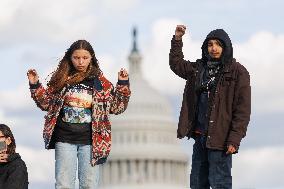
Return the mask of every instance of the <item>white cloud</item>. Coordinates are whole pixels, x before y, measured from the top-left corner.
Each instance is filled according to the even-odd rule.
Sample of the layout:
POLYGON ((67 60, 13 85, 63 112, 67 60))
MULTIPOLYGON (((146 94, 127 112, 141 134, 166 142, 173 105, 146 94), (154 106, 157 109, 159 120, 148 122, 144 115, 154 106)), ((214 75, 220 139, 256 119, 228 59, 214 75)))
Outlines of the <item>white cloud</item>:
POLYGON ((71 1, 65 0, 52 3, 51 1, 34 1, 36 0, 18 1, 13 0, 17 2, 17 6, 13 6, 9 3, 7 3, 8 11, 1 12, 1 19, 4 25, 0 28, 0 33, 6 36, 3 41, 7 44, 12 42, 18 43, 22 41, 28 42, 35 42, 39 40, 43 41, 56 42, 60 41, 60 42, 68 40, 73 41, 74 39, 90 37, 98 27, 98 17, 90 10, 97 4, 90 0, 76 1, 71 1))
MULTIPOLYGON (((170 70, 169 65, 169 61, 170 41, 174 33, 176 25, 183 23, 179 20, 175 19, 163 19, 156 21, 153 25, 151 43, 145 49, 144 61, 143 66, 143 71, 146 77, 154 87, 166 94, 175 95, 178 93, 181 93, 183 86, 184 88, 185 80, 179 78, 170 70)), ((190 60, 195 60, 192 58, 198 57, 199 51, 199 43, 193 42, 187 32, 184 37, 184 43, 185 55, 190 55, 190 60)))
POLYGON ((98 36, 106 31, 105 22, 103 21, 106 16, 112 16, 116 13, 121 14, 135 6, 139 3, 139 0, 123 0, 119 1, 111 0, 102 1, 84 0, 79 1, 73 0, 50 1, 46 0, 41 1, 31 0, 1 0, 0 7, 0 34, 6 38, 1 39, 1 44, 10 45, 14 43, 18 44, 21 42, 29 43, 30 42, 46 41, 50 43, 56 43, 60 42, 73 41, 76 39, 87 38, 91 38, 95 35, 98 36), (100 10, 106 10, 110 13, 106 14, 100 10))
POLYGON ((17 87, 19 88, 3 91, 1 91, 0 96, 1 101, 0 102, 1 109, 15 109, 13 110, 19 109, 23 109, 32 107, 34 104, 31 98, 31 96, 29 90, 28 84, 27 82, 24 84, 17 87))
POLYGON ((255 149, 251 149, 239 152, 239 154, 233 156, 233 178, 234 188, 269 189, 279 188, 279 186, 283 186, 283 170, 284 164, 283 160, 284 156, 284 145, 279 147, 271 147, 255 149))

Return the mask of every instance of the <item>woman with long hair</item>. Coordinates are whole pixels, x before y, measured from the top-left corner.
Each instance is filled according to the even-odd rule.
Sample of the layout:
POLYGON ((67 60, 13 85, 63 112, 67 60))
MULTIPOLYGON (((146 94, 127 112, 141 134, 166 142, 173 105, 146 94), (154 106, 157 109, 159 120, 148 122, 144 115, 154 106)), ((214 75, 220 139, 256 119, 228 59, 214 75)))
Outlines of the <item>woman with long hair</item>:
POLYGON ((27 168, 24 161, 22 160, 20 155, 16 152, 16 143, 13 134, 11 130, 8 126, 4 124, 0 124, 0 188, 7 189, 27 189, 28 187, 28 175, 27 168))
POLYGON ((90 189, 96 188, 98 183, 99 171, 99 165, 105 162, 110 152, 111 144, 111 127, 109 119, 109 114, 119 114, 125 111, 127 107, 130 95, 128 72, 122 68, 118 73, 118 81, 115 88, 104 76, 99 65, 93 49, 90 43, 85 40, 78 40, 71 45, 60 62, 55 72, 53 72, 46 89, 42 85, 39 81, 39 77, 37 73, 34 69, 30 69, 27 74, 30 85, 31 96, 41 110, 46 111, 45 122, 43 134, 46 149, 51 149, 55 148, 55 171, 56 181, 55 185, 56 189, 70 189, 75 187, 76 173, 78 167, 79 189, 87 188, 90 189))

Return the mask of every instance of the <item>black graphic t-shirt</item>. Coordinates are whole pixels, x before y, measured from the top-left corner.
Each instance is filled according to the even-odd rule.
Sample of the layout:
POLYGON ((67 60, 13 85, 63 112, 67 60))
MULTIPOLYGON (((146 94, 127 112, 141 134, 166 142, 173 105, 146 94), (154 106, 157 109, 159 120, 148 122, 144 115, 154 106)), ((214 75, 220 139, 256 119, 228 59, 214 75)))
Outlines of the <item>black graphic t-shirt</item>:
POLYGON ((91 120, 92 114, 92 104, 93 82, 94 80, 88 78, 77 84, 71 86, 67 89, 64 100, 64 104, 60 112, 55 129, 55 142, 67 142, 73 144, 91 144, 91 137, 92 133, 91 126, 92 118, 91 120))

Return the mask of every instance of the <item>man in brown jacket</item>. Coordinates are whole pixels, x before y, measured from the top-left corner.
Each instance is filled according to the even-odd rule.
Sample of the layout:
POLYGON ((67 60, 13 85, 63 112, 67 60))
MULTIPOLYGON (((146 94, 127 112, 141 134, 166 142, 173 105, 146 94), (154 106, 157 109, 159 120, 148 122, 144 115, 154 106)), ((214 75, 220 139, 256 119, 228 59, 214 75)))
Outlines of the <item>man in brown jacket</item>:
POLYGON ((171 70, 180 77, 186 80, 177 133, 178 138, 186 137, 195 139, 195 143, 193 147, 192 162, 192 166, 190 178, 190 188, 195 189, 232 189, 232 183, 231 171, 232 165, 232 154, 237 153, 242 139, 246 134, 247 127, 250 119, 251 105, 251 96, 250 77, 248 72, 244 66, 237 62, 233 57, 233 48, 228 34, 222 29, 217 29, 210 32, 203 43, 202 48, 202 58, 192 62, 184 60, 182 49, 183 44, 182 39, 186 29, 185 25, 177 25, 175 33, 171 42, 171 48, 169 56, 169 62, 171 70))

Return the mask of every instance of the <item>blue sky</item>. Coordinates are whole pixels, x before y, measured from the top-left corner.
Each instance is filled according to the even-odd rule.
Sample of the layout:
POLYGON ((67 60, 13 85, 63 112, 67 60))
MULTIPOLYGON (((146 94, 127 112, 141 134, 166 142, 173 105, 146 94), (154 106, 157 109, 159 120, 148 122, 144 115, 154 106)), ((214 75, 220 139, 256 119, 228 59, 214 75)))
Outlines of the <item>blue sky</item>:
MULTIPOLYGON (((278 0, 204 0, 200 1, 184 0, 166 1, 132 0, 84 0, 80 1, 70 0, 44 0, 40 1, 32 0, 0 0, 0 47, 1 67, 0 92, 0 122, 6 123, 11 126, 15 134, 19 151, 27 163, 30 175, 31 189, 53 187, 54 162, 53 151, 43 150, 42 130, 44 113, 37 108, 30 98, 26 76, 27 68, 36 68, 43 82, 47 75, 56 68, 58 61, 73 41, 84 38, 91 42, 105 74, 112 82, 116 82, 116 72, 122 67, 128 67, 127 57, 131 48, 131 28, 136 25, 138 29, 138 47, 143 57, 143 73, 151 85, 169 98, 172 103, 176 121, 178 115, 184 83, 184 81, 178 78, 168 69, 168 57, 171 36, 173 35, 176 24, 185 24, 188 29, 184 39, 184 50, 185 58, 193 61, 201 55, 200 47, 203 40, 210 31, 216 28, 224 28, 229 34, 233 43, 235 57, 250 70, 252 90, 252 117, 247 136, 243 142, 238 155, 234 157, 233 171, 235 182, 235 188, 244 188, 271 189, 282 188, 284 184, 281 176, 284 156, 283 120, 284 106, 284 88, 282 83, 284 76, 281 72, 284 68, 283 60, 284 48, 284 26, 281 21, 284 16, 284 1, 278 0)), ((183 141, 184 145, 192 146, 192 141, 183 141)))

